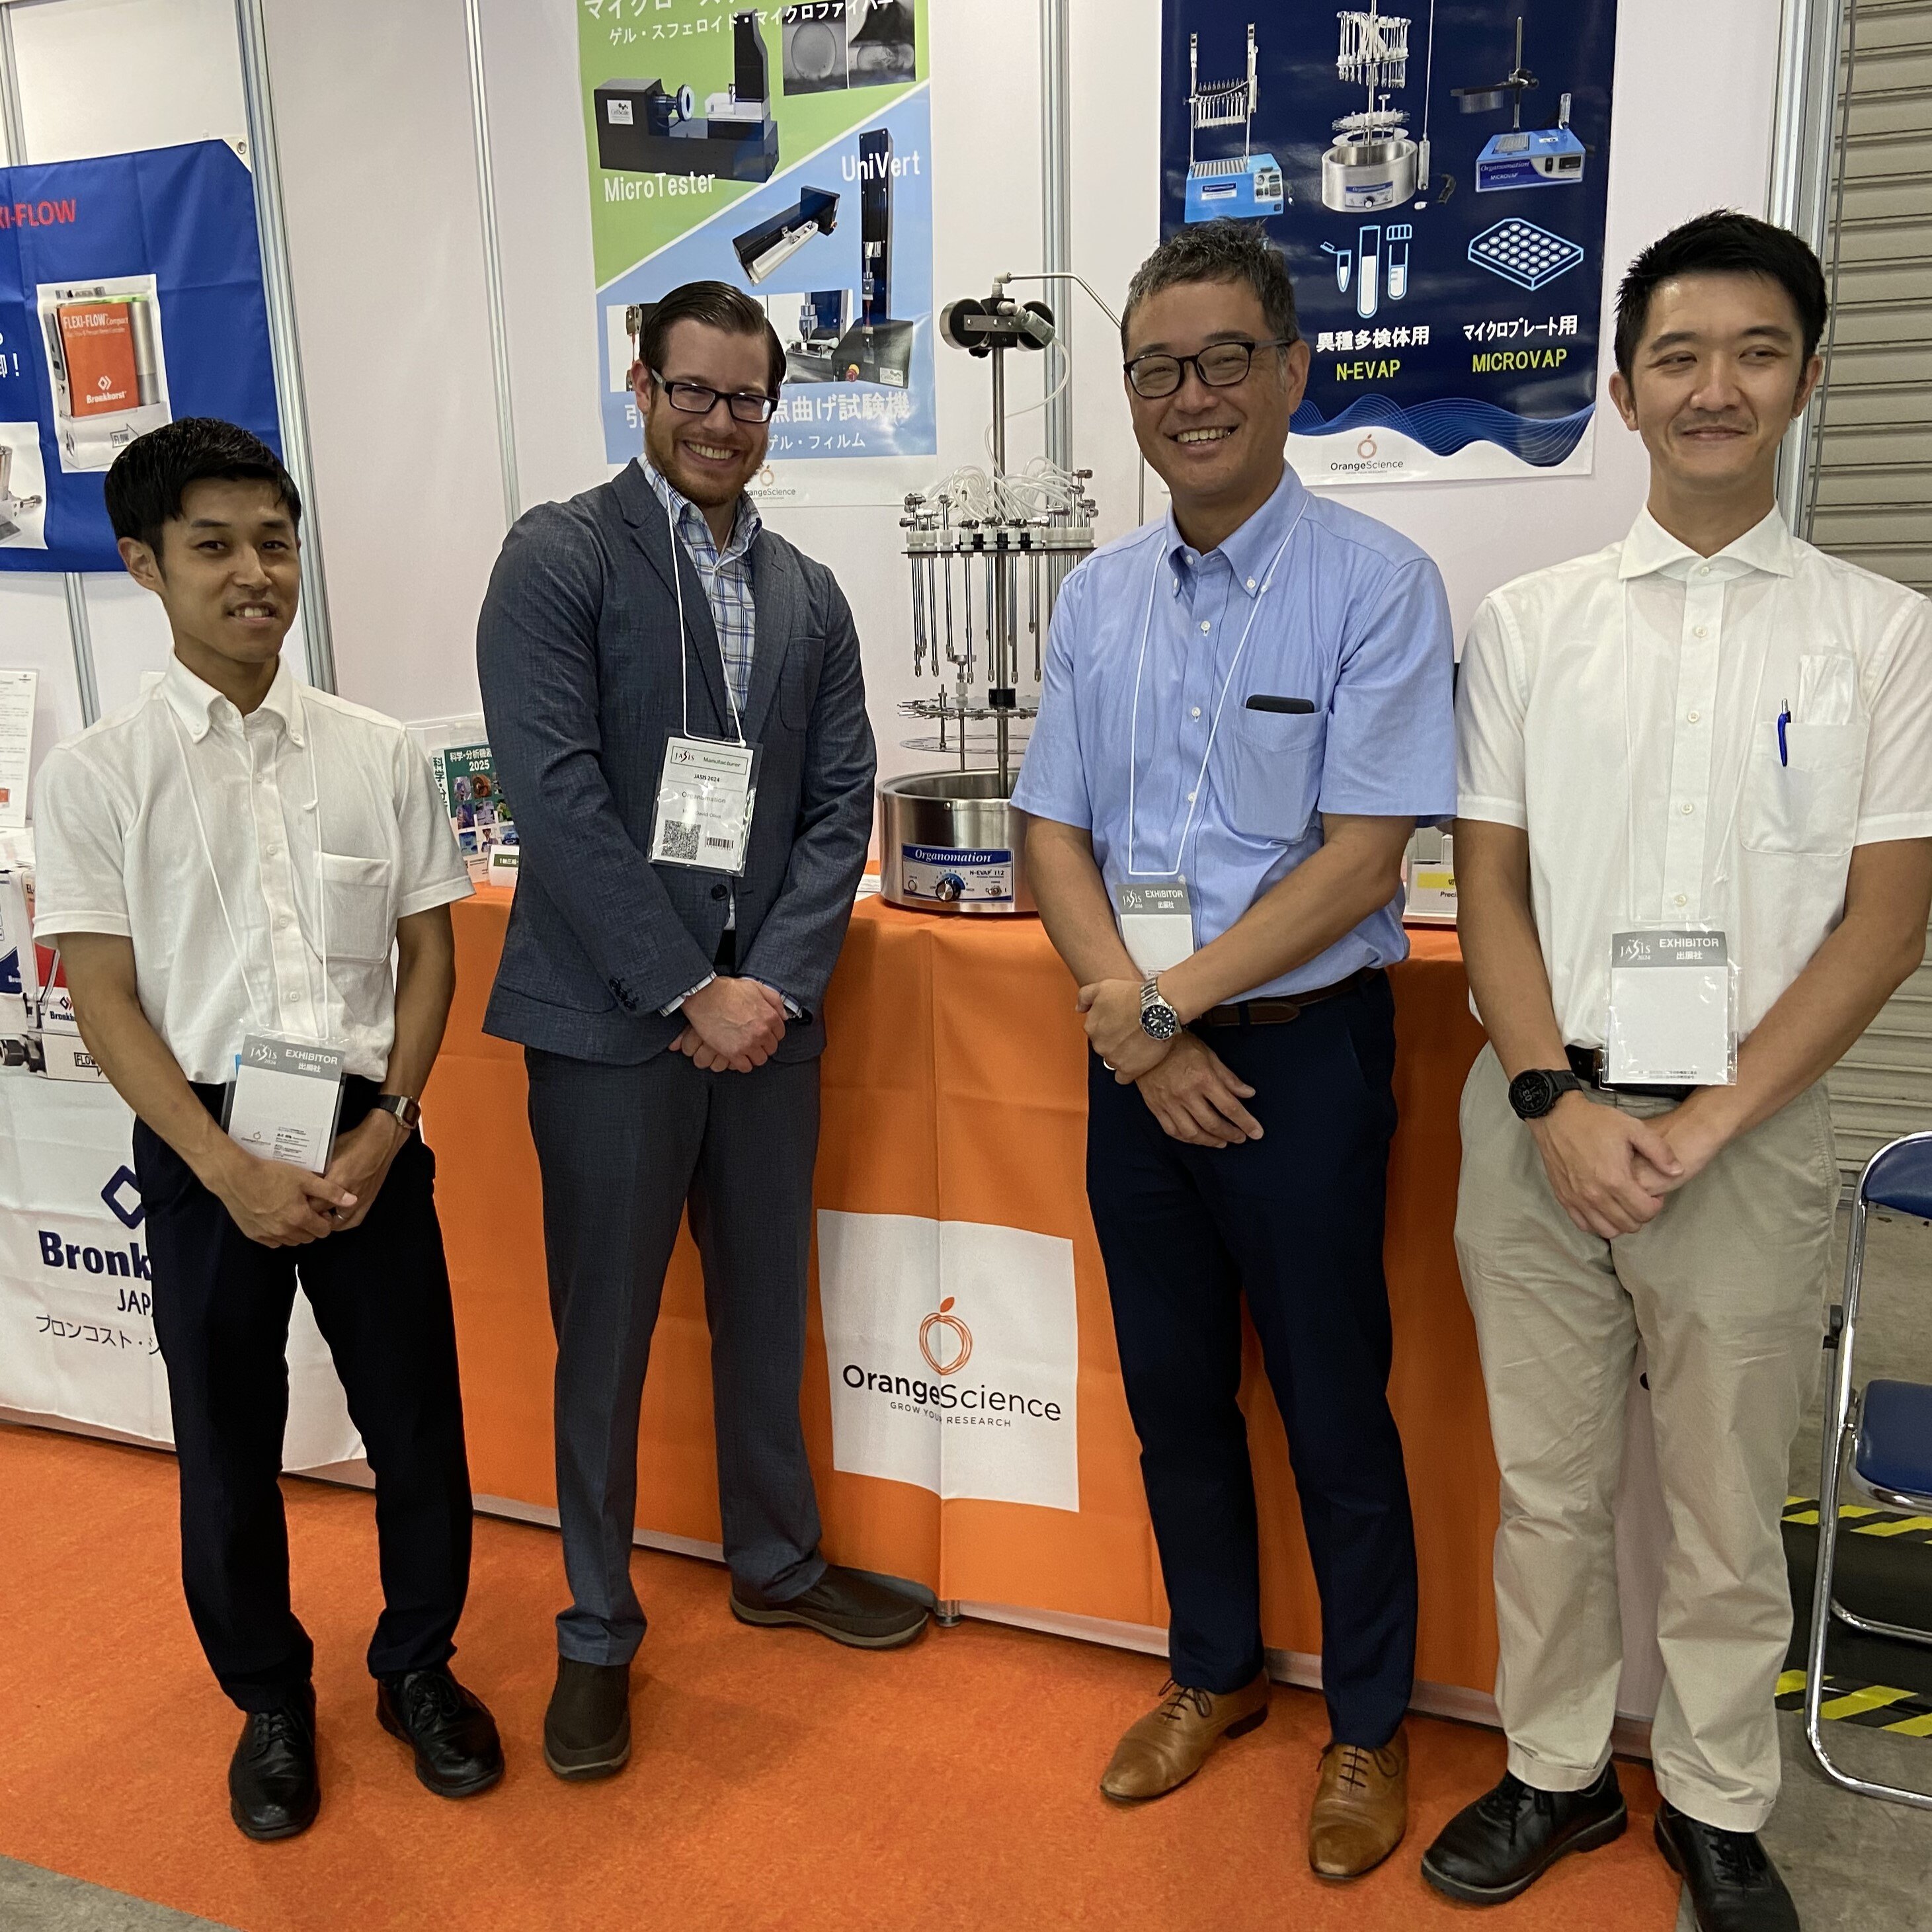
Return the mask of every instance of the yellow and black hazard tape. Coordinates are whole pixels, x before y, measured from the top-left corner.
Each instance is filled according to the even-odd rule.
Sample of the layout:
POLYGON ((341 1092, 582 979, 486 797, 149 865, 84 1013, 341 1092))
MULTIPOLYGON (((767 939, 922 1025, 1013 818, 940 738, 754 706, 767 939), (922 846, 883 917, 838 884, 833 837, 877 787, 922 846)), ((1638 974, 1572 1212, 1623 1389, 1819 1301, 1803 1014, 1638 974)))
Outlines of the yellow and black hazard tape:
MULTIPOLYGON (((1932 1738, 1932 1699, 1924 1694, 1888 1687, 1864 1684, 1828 1674, 1825 1681, 1826 1694, 1821 1705, 1821 1716, 1827 1720, 1844 1720, 1909 1737, 1932 1738)), ((1804 1707, 1807 1678, 1803 1670, 1788 1670, 1781 1674, 1777 1686, 1776 1706, 1780 1711, 1797 1711, 1804 1707)))
MULTIPOLYGON (((1842 1532, 1932 1546, 1932 1516, 1883 1509, 1862 1504, 1841 1503, 1838 1510, 1842 1532)), ((1819 1521, 1818 1499, 1793 1496, 1788 1498, 1780 1520, 1786 1524, 1816 1528, 1819 1521)))

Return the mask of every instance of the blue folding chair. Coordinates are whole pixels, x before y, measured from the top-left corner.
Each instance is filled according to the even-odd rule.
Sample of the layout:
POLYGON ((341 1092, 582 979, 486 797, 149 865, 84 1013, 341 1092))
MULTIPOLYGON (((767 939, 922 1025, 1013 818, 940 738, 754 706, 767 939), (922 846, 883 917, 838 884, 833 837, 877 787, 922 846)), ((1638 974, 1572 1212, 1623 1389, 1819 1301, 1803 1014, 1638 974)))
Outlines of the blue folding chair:
POLYGON ((1868 1210, 1873 1207, 1932 1221, 1932 1132, 1896 1140, 1874 1154, 1862 1173, 1852 1208, 1842 1306, 1832 1310, 1824 1346, 1836 1355, 1824 1414, 1817 1555, 1804 1704, 1806 1732, 1810 1748, 1825 1774, 1841 1788, 1932 1810, 1932 1794, 1864 1780, 1844 1771, 1832 1760, 1822 1733, 1826 1649, 1832 1618, 1866 1634, 1932 1647, 1932 1630, 1864 1618, 1843 1607, 1833 1593, 1841 1480, 1874 1506, 1932 1515, 1932 1384, 1874 1379, 1858 1390, 1853 1387, 1853 1362, 1868 1210))

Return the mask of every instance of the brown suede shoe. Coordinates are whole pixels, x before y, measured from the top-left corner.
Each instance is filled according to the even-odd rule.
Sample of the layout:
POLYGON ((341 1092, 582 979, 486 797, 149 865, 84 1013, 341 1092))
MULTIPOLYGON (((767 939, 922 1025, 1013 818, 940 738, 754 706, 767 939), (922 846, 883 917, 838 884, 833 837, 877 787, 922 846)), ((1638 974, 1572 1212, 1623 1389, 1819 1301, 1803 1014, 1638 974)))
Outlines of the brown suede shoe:
POLYGON ((1138 1802, 1163 1796, 1192 1778, 1222 1738, 1239 1736, 1262 1724, 1268 1714, 1270 1684, 1264 1671, 1248 1684, 1229 1694, 1216 1694, 1168 1682, 1156 1708, 1132 1724, 1120 1741, 1100 1784, 1103 1795, 1118 1802, 1138 1802))
POLYGON ((1399 1729, 1388 1744, 1378 1749, 1331 1742, 1323 1754, 1317 1792, 1311 1810, 1309 1836, 1310 1859, 1315 1872, 1327 1879, 1346 1880, 1360 1876, 1384 1861, 1399 1844, 1406 1831, 1408 1749, 1405 1730, 1399 1729))

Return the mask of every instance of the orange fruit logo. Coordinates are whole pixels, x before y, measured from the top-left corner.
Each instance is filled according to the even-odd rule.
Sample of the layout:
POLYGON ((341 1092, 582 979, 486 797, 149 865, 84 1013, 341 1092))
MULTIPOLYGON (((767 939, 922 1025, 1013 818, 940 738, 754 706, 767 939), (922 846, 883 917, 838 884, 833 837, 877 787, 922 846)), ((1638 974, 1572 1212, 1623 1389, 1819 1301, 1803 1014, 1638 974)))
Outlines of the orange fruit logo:
POLYGON ((1364 436, 1358 445, 1358 454, 1359 458, 1365 460, 1373 460, 1378 453, 1378 446, 1375 437, 1370 434, 1364 436))
MULTIPOLYGON (((938 1310, 926 1316, 920 1328, 919 1342, 922 1355, 934 1372, 944 1377, 950 1376, 966 1366, 973 1349, 973 1336, 964 1322, 952 1312, 955 1298, 949 1297, 942 1300, 938 1310), (943 1330, 955 1344, 948 1359, 935 1350, 934 1339, 943 1330)), ((946 1345, 942 1336, 938 1346, 943 1349, 946 1345)))

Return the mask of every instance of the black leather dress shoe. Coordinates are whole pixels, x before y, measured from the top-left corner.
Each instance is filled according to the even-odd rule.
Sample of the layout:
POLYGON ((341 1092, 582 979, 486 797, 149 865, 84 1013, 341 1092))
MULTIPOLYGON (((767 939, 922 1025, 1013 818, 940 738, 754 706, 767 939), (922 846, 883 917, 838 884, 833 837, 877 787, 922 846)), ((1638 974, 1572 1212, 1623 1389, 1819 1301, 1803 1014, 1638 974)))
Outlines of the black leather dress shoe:
POLYGON ((1722 1830, 1689 1816, 1666 1802, 1660 1802, 1654 1828, 1656 1842, 1667 1863, 1682 1877, 1691 1900, 1698 1932, 1800 1932, 1800 1919, 1789 1892, 1756 1834, 1722 1830))
POLYGON ((1622 1834, 1627 1826, 1627 1809, 1613 1767, 1607 1765, 1597 1780, 1583 1790, 1558 1793, 1536 1790, 1507 1772, 1498 1786, 1452 1818, 1424 1856, 1420 1865, 1424 1878, 1438 1891, 1462 1902, 1481 1905, 1502 1904, 1520 1895, 1556 1861, 1568 1853, 1604 1846, 1622 1834))
POLYGON ((265 1842, 292 1837, 308 1828, 320 1810, 320 1788, 316 1768, 315 1707, 313 1690, 305 1688, 297 1704, 248 1716, 228 1771, 232 1817, 238 1828, 250 1839, 265 1842))
POLYGON ((500 1781, 505 1763, 496 1724, 483 1703, 457 1682, 446 1666, 380 1680, 376 1713, 384 1730, 412 1746, 418 1780, 436 1794, 454 1799, 478 1794, 500 1781))
POLYGON ((560 1657, 557 1676, 544 1724, 544 1753, 547 1766, 558 1778, 572 1781, 587 1781, 615 1774, 623 1768, 631 1753, 632 1736, 628 1705, 630 1665, 597 1665, 560 1657))
POLYGON ((734 1582, 729 1602, 733 1615, 742 1622, 762 1626, 797 1625, 812 1629, 844 1644, 872 1649, 891 1648, 912 1642, 924 1629, 928 1613, 923 1606, 856 1571, 829 1565, 818 1581, 802 1594, 782 1600, 770 1600, 734 1582))

